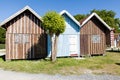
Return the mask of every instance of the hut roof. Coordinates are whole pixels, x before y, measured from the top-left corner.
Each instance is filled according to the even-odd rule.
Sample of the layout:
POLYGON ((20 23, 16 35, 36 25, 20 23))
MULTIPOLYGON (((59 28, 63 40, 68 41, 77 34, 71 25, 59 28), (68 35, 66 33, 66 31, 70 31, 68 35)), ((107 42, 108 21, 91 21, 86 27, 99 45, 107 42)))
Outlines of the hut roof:
POLYGON ((81 26, 79 22, 68 12, 68 11, 64 10, 60 12, 60 15, 66 14, 68 16, 80 27, 81 26))
POLYGON ((4 21, 0 23, 0 26, 3 26, 4 25, 8 22, 22 13, 27 10, 28 10, 33 14, 39 19, 42 21, 41 17, 31 8, 29 6, 25 6, 25 7, 14 14, 8 18, 4 20, 4 21))
POLYGON ((79 22, 81 25, 81 27, 87 23, 91 18, 95 16, 104 26, 110 30, 112 30, 112 29, 108 24, 103 21, 104 20, 100 18, 96 13, 92 13, 92 14, 84 19, 83 19, 79 22))

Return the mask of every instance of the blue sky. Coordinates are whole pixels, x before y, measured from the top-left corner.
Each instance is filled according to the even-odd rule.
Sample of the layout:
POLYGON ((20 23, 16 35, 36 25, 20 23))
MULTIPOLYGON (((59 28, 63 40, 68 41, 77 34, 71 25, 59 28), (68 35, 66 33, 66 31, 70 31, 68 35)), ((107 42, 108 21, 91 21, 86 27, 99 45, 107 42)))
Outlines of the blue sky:
POLYGON ((34 10, 41 16, 42 16, 48 11, 53 10, 59 12, 65 9, 66 10, 73 15, 78 14, 85 14, 89 13, 92 9, 103 9, 112 10, 117 13, 116 17, 120 18, 120 0, 0 0, 0 22, 7 18, 18 11, 19 10, 26 6, 27 5, 29 6, 34 10))

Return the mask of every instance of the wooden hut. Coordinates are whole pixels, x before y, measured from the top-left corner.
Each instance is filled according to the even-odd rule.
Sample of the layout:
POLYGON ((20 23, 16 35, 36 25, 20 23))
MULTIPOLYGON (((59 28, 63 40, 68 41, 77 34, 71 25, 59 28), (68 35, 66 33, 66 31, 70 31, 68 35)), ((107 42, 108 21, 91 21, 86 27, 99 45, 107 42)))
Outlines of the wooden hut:
MULTIPOLYGON (((57 49, 57 57, 73 56, 79 56, 80 52, 80 44, 79 46, 80 42, 80 36, 79 36, 80 34, 79 30, 80 32, 80 24, 79 23, 68 11, 64 10, 60 12, 60 15, 64 17, 66 26, 64 33, 62 33, 59 37, 57 49)), ((50 50, 50 44, 51 46, 50 41, 48 37, 48 53, 49 55, 51 51, 50 50)))
POLYGON ((118 33, 116 33, 114 37, 114 47, 120 48, 120 34, 118 33))
POLYGON ((80 54, 81 56, 88 55, 94 55, 103 54, 105 53, 106 45, 112 46, 110 45, 114 43, 110 41, 112 40, 111 39, 113 31, 111 31, 112 29, 99 17, 96 13, 92 13, 92 14, 83 20, 80 21, 81 26, 80 33, 80 54))
POLYGON ((17 59, 35 59, 42 58, 46 57, 47 53, 47 45, 45 44, 47 44, 46 40, 47 42, 46 33, 44 31, 43 27, 41 25, 41 21, 42 23, 41 17, 32 9, 28 6, 25 7, 13 15, 11 16, 0 24, 1 26, 2 27, 6 29, 6 60, 17 59))

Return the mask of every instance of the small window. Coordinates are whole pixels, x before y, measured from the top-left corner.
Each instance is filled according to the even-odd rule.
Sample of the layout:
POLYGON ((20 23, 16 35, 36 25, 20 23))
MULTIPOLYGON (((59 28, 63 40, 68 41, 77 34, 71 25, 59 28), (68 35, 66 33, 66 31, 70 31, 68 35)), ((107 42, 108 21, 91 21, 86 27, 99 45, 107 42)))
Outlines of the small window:
POLYGON ((100 35, 92 35, 92 43, 100 43, 100 35))
POLYGON ((19 34, 15 34, 15 39, 14 37, 15 41, 16 45, 17 44, 21 42, 20 37, 21 39, 21 35, 19 34))
POLYGON ((15 34, 15 38, 14 36, 15 42, 17 44, 24 44, 29 42, 29 34, 15 34))
POLYGON ((22 38, 23 36, 23 40, 22 43, 24 43, 24 44, 29 42, 29 35, 27 34, 23 34, 22 38))

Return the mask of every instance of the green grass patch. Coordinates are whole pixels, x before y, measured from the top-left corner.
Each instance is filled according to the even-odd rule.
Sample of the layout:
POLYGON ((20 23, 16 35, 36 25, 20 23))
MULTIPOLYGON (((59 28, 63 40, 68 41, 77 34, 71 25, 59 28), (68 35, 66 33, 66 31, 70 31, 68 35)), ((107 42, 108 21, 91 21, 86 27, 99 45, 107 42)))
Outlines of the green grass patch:
POLYGON ((2 68, 6 70, 18 71, 22 72, 35 73, 39 73, 56 74, 67 74, 65 75, 74 74, 82 74, 86 72, 88 70, 89 70, 93 73, 100 74, 104 73, 109 74, 113 74, 120 75, 120 53, 112 53, 108 52, 107 51, 106 56, 101 56, 87 57, 85 59, 81 60, 77 60, 73 58, 57 58, 57 60, 55 63, 51 63, 53 62, 49 61, 49 59, 45 60, 35 60, 31 61, 27 60, 22 60, 8 61, 6 62, 1 59, 3 58, 0 58, 0 68, 2 68))

